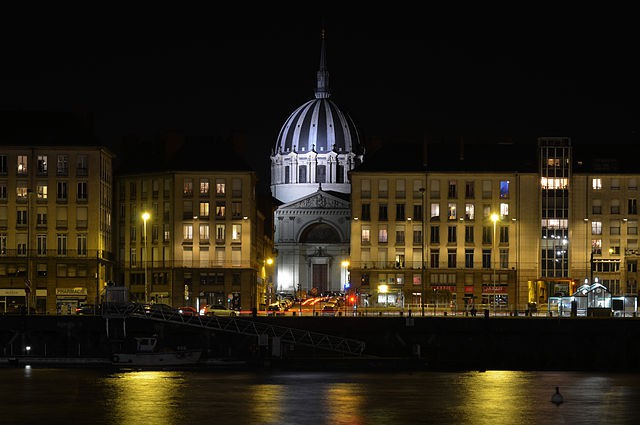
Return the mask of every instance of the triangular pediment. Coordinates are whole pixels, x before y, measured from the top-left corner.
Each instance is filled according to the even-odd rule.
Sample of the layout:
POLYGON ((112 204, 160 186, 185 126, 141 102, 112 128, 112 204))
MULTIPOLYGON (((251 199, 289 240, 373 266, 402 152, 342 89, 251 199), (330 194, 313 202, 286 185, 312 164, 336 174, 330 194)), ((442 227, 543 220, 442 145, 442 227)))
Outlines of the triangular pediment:
POLYGON ((317 191, 304 197, 290 202, 279 207, 278 209, 308 209, 312 210, 325 209, 350 209, 350 203, 347 201, 338 197, 331 195, 321 190, 317 191))

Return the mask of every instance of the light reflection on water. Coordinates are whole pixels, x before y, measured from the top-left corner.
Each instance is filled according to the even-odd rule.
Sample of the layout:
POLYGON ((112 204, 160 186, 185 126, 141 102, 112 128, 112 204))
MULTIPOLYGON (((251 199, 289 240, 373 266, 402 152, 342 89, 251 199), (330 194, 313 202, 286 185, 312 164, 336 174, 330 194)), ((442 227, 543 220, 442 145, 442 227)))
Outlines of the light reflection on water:
POLYGON ((523 372, 501 371, 450 373, 433 372, 403 373, 235 372, 209 371, 108 372, 96 370, 72 369, 0 368, 1 423, 14 424, 50 423, 135 424, 149 425, 194 424, 347 424, 354 425, 377 424, 418 424, 422 423, 498 425, 541 424, 634 424, 640 422, 640 375, 557 372, 523 372), (550 401, 557 385, 566 401, 558 407, 550 401))

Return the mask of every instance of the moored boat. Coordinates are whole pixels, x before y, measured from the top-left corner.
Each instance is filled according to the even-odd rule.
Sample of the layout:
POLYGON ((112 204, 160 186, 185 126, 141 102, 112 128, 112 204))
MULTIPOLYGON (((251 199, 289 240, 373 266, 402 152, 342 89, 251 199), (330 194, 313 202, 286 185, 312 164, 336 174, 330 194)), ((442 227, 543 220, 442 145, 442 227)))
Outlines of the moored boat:
POLYGON ((111 362, 113 366, 121 367, 142 368, 159 368, 168 367, 191 366, 199 363, 202 353, 202 349, 173 349, 169 350, 157 348, 157 337, 140 337, 136 339, 136 351, 131 353, 127 352, 117 352, 112 355, 111 362))

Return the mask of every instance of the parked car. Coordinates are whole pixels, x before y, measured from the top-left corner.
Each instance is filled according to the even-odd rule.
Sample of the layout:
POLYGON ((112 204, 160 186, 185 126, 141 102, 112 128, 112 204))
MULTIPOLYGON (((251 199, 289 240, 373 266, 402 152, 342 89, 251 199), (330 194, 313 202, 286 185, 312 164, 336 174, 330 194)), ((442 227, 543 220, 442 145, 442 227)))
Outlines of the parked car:
POLYGON ((178 313, 184 316, 194 316, 198 315, 198 311, 193 307, 189 306, 178 307, 178 313))
POLYGON ((76 307, 75 311, 77 315, 92 315, 96 314, 96 309, 94 304, 83 304, 85 305, 80 305, 76 307))
POLYGON ((200 309, 200 315, 207 316, 225 316, 223 317, 238 316, 238 311, 230 309, 223 305, 219 304, 212 304, 210 305, 206 305, 200 309))
POLYGON ((152 304, 145 304, 144 309, 147 314, 157 314, 168 315, 172 314, 177 313, 178 310, 166 304, 160 303, 154 303, 152 304))
POLYGON ((327 303, 323 306, 322 311, 322 315, 325 316, 335 316, 339 309, 338 305, 334 303, 327 303))
POLYGON ((267 307, 267 311, 272 312, 280 312, 285 311, 285 308, 279 301, 271 304, 267 307))

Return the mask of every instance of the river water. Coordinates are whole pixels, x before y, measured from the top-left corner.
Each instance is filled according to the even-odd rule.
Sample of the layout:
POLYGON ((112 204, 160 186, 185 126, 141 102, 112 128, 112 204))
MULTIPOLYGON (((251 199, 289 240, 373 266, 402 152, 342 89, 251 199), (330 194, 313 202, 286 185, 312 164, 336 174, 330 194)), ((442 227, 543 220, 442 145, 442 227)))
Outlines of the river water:
POLYGON ((515 371, 378 373, 242 371, 139 371, 119 372, 91 369, 26 368, 0 368, 0 424, 100 424, 127 425, 280 424, 285 425, 364 424, 478 424, 482 425, 581 424, 640 424, 640 375, 563 372, 521 372, 515 371), (564 402, 558 406, 550 401, 558 386, 564 402))

